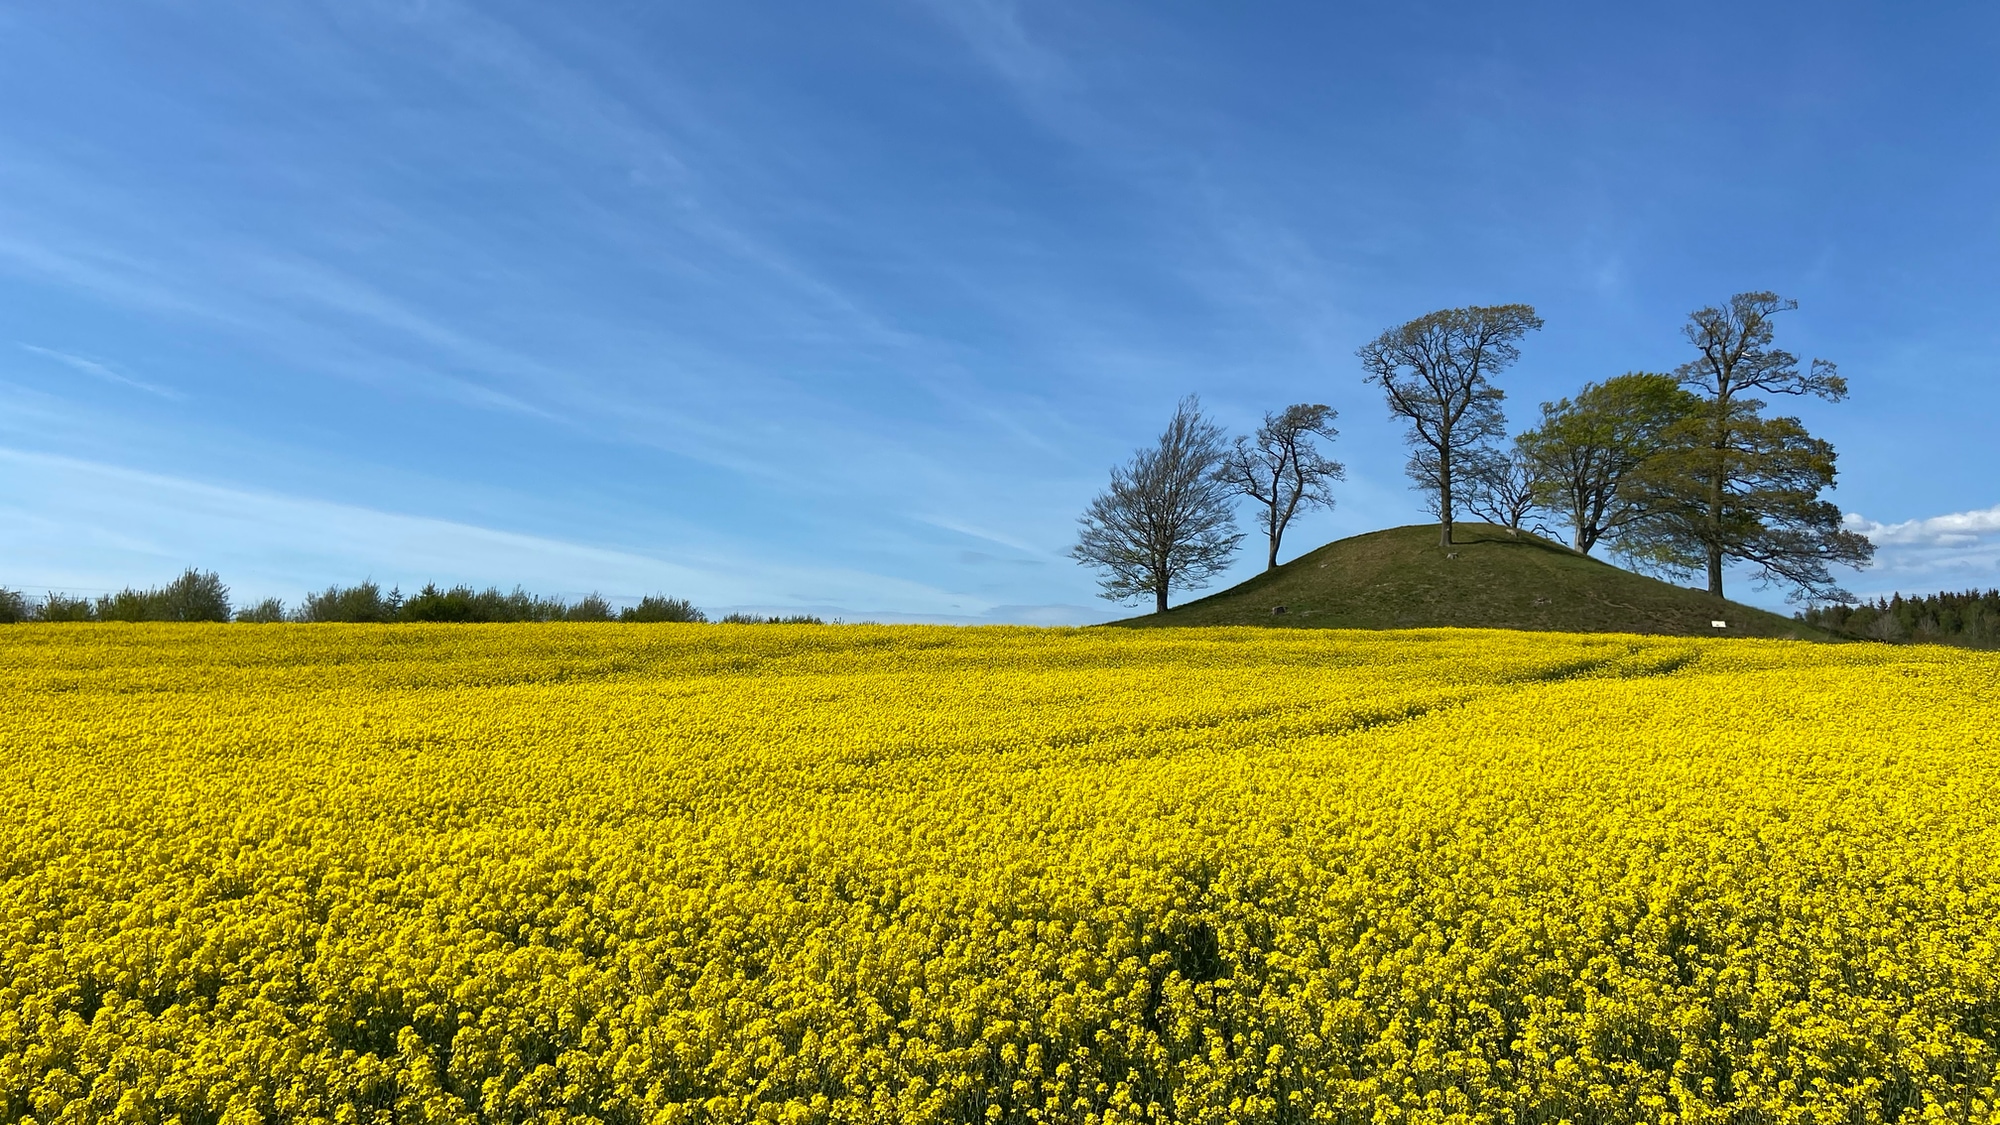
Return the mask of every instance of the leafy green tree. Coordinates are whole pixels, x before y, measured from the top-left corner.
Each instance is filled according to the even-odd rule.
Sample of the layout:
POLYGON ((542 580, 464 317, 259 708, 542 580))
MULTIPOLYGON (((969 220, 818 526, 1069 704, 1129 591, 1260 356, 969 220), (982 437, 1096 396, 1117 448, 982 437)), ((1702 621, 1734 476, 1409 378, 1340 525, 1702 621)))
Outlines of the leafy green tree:
POLYGON ((1668 374, 1630 373, 1587 385, 1573 397, 1542 405, 1542 422, 1517 440, 1522 453, 1537 467, 1548 508, 1571 526, 1575 549, 1588 555, 1597 544, 1644 517, 1649 507, 1622 485, 1645 460, 1662 449, 1669 429, 1695 413, 1700 401, 1668 374))
POLYGON ((1198 588, 1227 565, 1243 536, 1236 531, 1230 487, 1218 474, 1226 456, 1221 428, 1204 418, 1195 395, 1181 400, 1170 423, 1152 448, 1138 450, 1127 465, 1113 468, 1110 486, 1096 497, 1079 520, 1079 539, 1069 552, 1075 560, 1100 569, 1101 597, 1125 602, 1151 593, 1158 613, 1166 611, 1171 587, 1198 588))
POLYGON ((1618 550, 1638 561, 1681 574, 1706 570, 1709 594, 1723 596, 1723 569, 1730 559, 1755 565, 1759 581, 1790 584, 1798 595, 1825 601, 1842 597, 1828 569, 1833 564, 1862 567, 1871 561, 1875 547, 1866 537, 1843 528, 1839 509, 1820 495, 1836 482, 1836 455, 1830 443, 1811 436, 1797 417, 1766 418, 1759 394, 1810 395, 1836 402, 1846 396, 1846 383, 1831 362, 1815 358, 1803 373, 1795 356, 1773 346, 1772 317, 1797 305, 1768 291, 1734 295, 1727 306, 1696 309, 1683 331, 1699 354, 1675 372, 1678 382, 1699 396, 1698 409, 1666 430, 1662 448, 1630 473, 1625 487, 1647 513, 1619 535, 1618 550))
POLYGON ((1367 372, 1366 381, 1382 388, 1392 415, 1408 422, 1406 440, 1414 452, 1406 468, 1418 488, 1427 492, 1441 524, 1441 545, 1450 545, 1456 504, 1454 489, 1463 468, 1485 456, 1491 441, 1504 435, 1505 418, 1500 405, 1505 395, 1490 379, 1519 358, 1518 340, 1544 324, 1530 305, 1513 304, 1440 310, 1387 331, 1357 352, 1367 372))
POLYGON ((0 624, 10 624, 28 621, 33 619, 32 607, 22 592, 0 587, 0 624))
POLYGON ((1299 509, 1334 507, 1330 484, 1344 479, 1344 465, 1321 454, 1316 441, 1332 441, 1339 433, 1331 424, 1338 412, 1323 404, 1295 404, 1276 414, 1267 412, 1254 437, 1239 436, 1224 458, 1218 474, 1230 489, 1257 502, 1265 510, 1260 518, 1267 535, 1267 571, 1275 568, 1283 533, 1299 509))

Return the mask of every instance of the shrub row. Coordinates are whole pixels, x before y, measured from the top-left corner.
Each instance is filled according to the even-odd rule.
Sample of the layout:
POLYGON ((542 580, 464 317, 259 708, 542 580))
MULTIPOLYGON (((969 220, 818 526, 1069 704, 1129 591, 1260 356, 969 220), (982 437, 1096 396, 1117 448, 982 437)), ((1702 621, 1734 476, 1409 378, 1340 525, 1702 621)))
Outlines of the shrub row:
POLYGON ((232 618, 227 588, 213 571, 203 572, 191 568, 165 586, 141 590, 129 588, 92 599, 51 592, 37 603, 16 590, 0 588, 0 623, 14 623, 32 620, 58 622, 83 621, 227 621, 232 618))
MULTIPOLYGON (((506 594, 493 587, 478 591, 464 584, 442 589, 433 583, 406 597, 395 586, 385 592, 372 581, 307 594, 301 604, 292 608, 276 597, 232 608, 228 589, 215 572, 190 569, 165 586, 143 590, 127 589, 92 599, 51 592, 38 601, 16 590, 0 588, 0 624, 25 622, 194 621, 258 623, 535 622, 708 622, 708 616, 688 599, 649 595, 634 606, 617 608, 594 592, 574 601, 528 594, 518 587, 506 594)), ((764 616, 733 613, 721 618, 721 623, 825 624, 812 615, 764 616)))

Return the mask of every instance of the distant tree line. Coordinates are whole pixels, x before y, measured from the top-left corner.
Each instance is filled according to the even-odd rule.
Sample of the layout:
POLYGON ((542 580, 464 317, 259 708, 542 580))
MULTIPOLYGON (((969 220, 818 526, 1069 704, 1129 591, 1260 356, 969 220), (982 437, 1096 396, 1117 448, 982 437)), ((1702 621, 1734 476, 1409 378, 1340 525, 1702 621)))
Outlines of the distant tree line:
MULTIPOLYGON (((572 602, 559 598, 530 595, 518 587, 509 593, 460 585, 442 589, 431 583, 407 597, 394 587, 385 592, 372 580, 307 594, 300 605, 289 608, 277 597, 232 607, 228 588, 215 572, 190 569, 164 586, 142 590, 130 588, 92 599, 51 592, 37 600, 11 589, 0 588, 0 624, 28 622, 102 622, 381 623, 449 622, 462 623, 548 622, 705 623, 710 619, 687 599, 657 595, 644 597, 637 605, 616 608, 595 592, 572 602)), ((825 624, 813 615, 765 616, 734 613, 719 618, 725 624, 825 624)))
POLYGON ((1801 621, 1845 636, 1895 642, 1938 643, 1985 649, 2000 649, 2000 588, 1982 592, 1975 590, 1908 597, 1899 594, 1856 604, 1836 604, 1810 607, 1795 615, 1801 621))
MULTIPOLYGON (((1875 552, 1869 539, 1842 526, 1840 511, 1821 495, 1835 484, 1835 451, 1794 417, 1769 414, 1769 396, 1845 398, 1846 382, 1826 359, 1806 363, 1774 345, 1773 317, 1797 305, 1770 292, 1750 292, 1692 312, 1682 330, 1695 355, 1670 373, 1629 373, 1586 384, 1574 396, 1542 404, 1538 424, 1508 441, 1499 376, 1519 358, 1521 340, 1544 324, 1532 307, 1522 304, 1443 309, 1388 330, 1357 351, 1366 382, 1382 391, 1391 416, 1405 424, 1409 475, 1440 524, 1439 545, 1449 547, 1461 511, 1517 534, 1561 526, 1576 550, 1587 555, 1602 545, 1638 568, 1674 577, 1703 577, 1709 594, 1722 598, 1725 567, 1734 562, 1751 566, 1759 583, 1785 585, 1796 599, 1816 603, 1852 600, 1834 581, 1831 566, 1866 567, 1875 552)), ((1160 440, 1112 471, 1111 485, 1084 512, 1072 557, 1098 570, 1103 597, 1123 602, 1150 596, 1162 613, 1172 589, 1197 589, 1226 567, 1241 541, 1234 510, 1243 497, 1253 501, 1267 541, 1267 569, 1275 567, 1282 533, 1296 512, 1333 506, 1332 483, 1344 479, 1343 466, 1325 457, 1317 443, 1334 439, 1331 407, 1299 404, 1270 415, 1254 436, 1229 439, 1191 396, 1182 400, 1160 440)))

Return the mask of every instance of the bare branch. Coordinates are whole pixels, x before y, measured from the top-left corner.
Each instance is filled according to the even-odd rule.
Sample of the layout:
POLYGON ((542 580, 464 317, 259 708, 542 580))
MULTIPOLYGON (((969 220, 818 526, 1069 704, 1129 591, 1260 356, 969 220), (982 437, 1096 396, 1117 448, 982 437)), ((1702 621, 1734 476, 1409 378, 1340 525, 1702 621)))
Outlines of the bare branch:
POLYGON ((1292 518, 1301 510, 1334 506, 1330 483, 1344 479, 1344 466, 1320 454, 1315 439, 1333 440, 1339 432, 1330 425, 1338 413, 1324 404, 1295 404, 1276 414, 1268 413, 1254 437, 1238 437, 1219 469, 1219 478, 1234 492, 1249 497, 1264 508, 1263 520, 1267 537, 1267 570, 1275 567, 1281 539, 1292 518))
POLYGON ((1217 475, 1225 456, 1222 431, 1202 416, 1196 396, 1183 398, 1155 447, 1138 450, 1127 464, 1113 469, 1109 489, 1095 497, 1080 521, 1079 539, 1069 553, 1080 562, 1098 568, 1104 598, 1127 602, 1152 593, 1158 612, 1165 612, 1170 588, 1199 588, 1225 567, 1243 536, 1236 531, 1229 487, 1217 475))
POLYGON ((1356 352, 1368 373, 1365 380, 1382 388, 1392 415, 1408 422, 1407 442, 1414 448, 1409 468, 1418 488, 1433 493, 1433 508, 1440 516, 1442 543, 1450 544, 1454 509, 1453 488, 1458 461, 1472 456, 1504 433, 1503 394, 1489 379, 1519 358, 1518 340, 1544 324, 1529 305, 1513 305, 1440 310, 1390 330, 1356 352))

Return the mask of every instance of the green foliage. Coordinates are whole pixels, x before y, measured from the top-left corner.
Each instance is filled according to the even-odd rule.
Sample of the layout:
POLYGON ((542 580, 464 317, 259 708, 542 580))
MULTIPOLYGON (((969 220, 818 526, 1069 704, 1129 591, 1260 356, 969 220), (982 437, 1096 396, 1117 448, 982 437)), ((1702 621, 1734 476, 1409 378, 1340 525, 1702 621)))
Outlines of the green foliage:
POLYGON ((278 623, 288 620, 282 599, 271 597, 237 610, 234 618, 237 622, 259 624, 278 623))
POLYGON ((32 620, 33 615, 32 607, 22 593, 5 587, 0 587, 0 624, 11 624, 32 620))
POLYGON ((601 595, 593 592, 580 599, 575 603, 568 606, 562 615, 563 620, 575 622, 606 622, 614 620, 615 616, 611 606, 601 595))
MULTIPOLYGON (((468 623, 486 619, 481 617, 478 596, 469 586, 459 585, 443 591, 434 584, 426 584, 417 594, 413 595, 404 603, 399 619, 407 621, 468 623)), ((499 597, 497 590, 489 589, 497 603, 499 597)))
POLYGON ((1840 509, 1820 494, 1834 485, 1836 455, 1830 443, 1810 435, 1797 417, 1762 418, 1762 401, 1739 399, 1727 404, 1711 404, 1667 430, 1664 448, 1635 468, 1624 483, 1624 491, 1646 507, 1646 516, 1622 529, 1615 546, 1621 555, 1673 574, 1693 575, 1709 568, 1712 591, 1720 586, 1719 558, 1757 565, 1760 580, 1791 585, 1802 597, 1839 598, 1828 564, 1866 565, 1874 547, 1865 537, 1843 528, 1840 509))
POLYGON ((732 613, 720 619, 721 624, 789 624, 822 625, 826 623, 823 619, 813 615, 806 614, 762 616, 754 614, 732 613))
POLYGON ((619 615, 619 620, 630 623, 701 623, 707 620, 706 615, 689 600, 658 595, 643 597, 637 606, 625 608, 619 615))
POLYGON ((164 587, 141 590, 129 588, 98 598, 92 616, 99 621, 151 622, 228 622, 231 616, 227 587, 213 571, 203 572, 190 568, 164 587))
MULTIPOLYGON (((526 622, 705 622, 707 617, 688 600, 658 595, 645 597, 638 606, 616 611, 602 595, 592 592, 572 604, 561 598, 530 595, 518 587, 506 594, 493 587, 478 591, 464 584, 442 589, 433 582, 407 599, 395 588, 385 592, 369 579, 353 586, 329 585, 325 590, 307 594, 297 612, 288 614, 281 599, 269 598, 237 610, 233 618, 236 622, 375 623, 418 622, 493 623, 526 622)), ((214 573, 190 570, 166 587, 146 590, 127 589, 92 600, 52 592, 37 606, 16 592, 0 589, 0 621, 230 621, 227 590, 214 573)), ((770 621, 819 623, 817 618, 793 617, 770 621)))
POLYGON ((96 601, 92 611, 92 619, 99 621, 142 622, 150 620, 161 620, 161 607, 157 599, 157 591, 151 590, 142 591, 128 587, 116 593, 100 596, 96 601))
POLYGON ((494 586, 478 592, 463 584, 441 591, 435 584, 429 584, 402 604, 401 620, 420 622, 499 623, 560 619, 563 607, 560 601, 549 602, 529 595, 518 587, 504 595, 494 586))
POLYGON ((324 592, 307 595, 299 615, 301 621, 319 623, 382 623, 398 620, 403 601, 399 591, 392 589, 386 596, 372 580, 366 580, 355 586, 343 587, 331 584, 324 592))
POLYGON ((1811 607, 1796 615, 1803 622, 1851 637, 1896 642, 1938 643, 1981 649, 2000 649, 2000 590, 1969 590, 1961 593, 1945 592, 1933 595, 1906 597, 1901 594, 1852 605, 1838 604, 1811 607))
POLYGON ((35 612, 35 620, 43 622, 87 622, 95 620, 91 601, 87 598, 75 597, 52 591, 47 593, 35 612))
POLYGON ((1570 524, 1575 548, 1587 555, 1603 539, 1612 538, 1648 513, 1646 498, 1623 486, 1637 468, 1664 447, 1668 431, 1700 409, 1700 400, 1667 374, 1631 373, 1587 385, 1574 397, 1543 404, 1541 424, 1517 438, 1517 446, 1534 465, 1547 493, 1546 506, 1570 524))
POLYGON ((1619 535, 1618 550, 1635 561, 1678 575, 1706 570, 1709 592, 1721 597, 1725 562, 1733 560, 1756 566, 1759 580, 1792 586, 1797 597, 1834 601, 1843 596, 1834 583, 1828 565, 1867 566, 1875 548, 1867 538, 1843 528, 1839 509, 1819 496, 1835 482, 1835 453, 1830 443, 1811 436, 1796 417, 1766 418, 1759 394, 1808 395, 1839 402, 1847 388, 1832 363, 1816 358, 1803 373, 1795 356, 1774 346, 1773 315, 1797 306, 1768 292, 1738 293, 1726 306, 1695 310, 1683 332, 1699 354, 1675 372, 1678 381, 1701 397, 1699 408, 1664 431, 1660 450, 1631 472, 1621 490, 1639 498, 1647 513, 1619 535))

